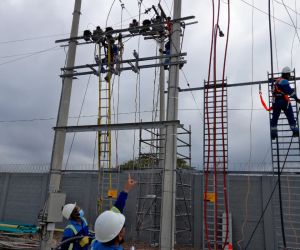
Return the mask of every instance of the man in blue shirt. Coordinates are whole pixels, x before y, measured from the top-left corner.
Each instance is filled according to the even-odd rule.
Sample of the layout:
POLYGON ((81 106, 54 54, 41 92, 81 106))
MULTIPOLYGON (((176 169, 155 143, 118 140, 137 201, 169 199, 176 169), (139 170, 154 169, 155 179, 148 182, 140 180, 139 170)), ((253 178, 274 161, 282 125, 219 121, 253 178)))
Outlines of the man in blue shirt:
POLYGON ((66 227, 63 233, 62 243, 63 242, 76 236, 83 236, 82 238, 66 242, 66 243, 61 246, 61 250, 88 250, 89 242, 89 231, 88 224, 85 218, 84 217, 84 213, 82 209, 80 209, 75 203, 73 204, 66 204, 63 208, 63 209, 62 213, 65 218, 69 220, 69 224, 66 227))
POLYGON ((128 179, 125 185, 124 190, 120 193, 116 202, 110 211, 106 211, 99 215, 95 223, 95 235, 96 239, 92 242, 91 250, 123 250, 122 244, 125 238, 125 217, 122 213, 126 203, 128 193, 135 185, 136 183, 131 177, 129 173, 128 179))
POLYGON ((274 82, 273 95, 274 99, 272 109, 273 107, 273 113, 271 121, 271 136, 273 141, 277 136, 277 125, 281 110, 283 110, 287 118, 294 137, 299 137, 299 130, 296 124, 296 120, 295 120, 292 107, 290 103, 289 96, 295 99, 299 103, 300 101, 297 96, 295 90, 291 88, 289 83, 290 75, 291 71, 289 67, 284 67, 282 71, 282 76, 276 80, 275 84, 274 82))

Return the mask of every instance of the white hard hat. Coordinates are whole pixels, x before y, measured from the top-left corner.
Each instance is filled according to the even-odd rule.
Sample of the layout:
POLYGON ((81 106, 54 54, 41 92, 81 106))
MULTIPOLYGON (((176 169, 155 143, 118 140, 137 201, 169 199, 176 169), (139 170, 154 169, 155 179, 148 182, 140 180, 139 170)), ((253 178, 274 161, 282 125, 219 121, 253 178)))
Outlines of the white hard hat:
POLYGON ((282 69, 282 73, 291 73, 291 69, 287 66, 282 69))
POLYGON ((66 204, 63 208, 62 213, 63 217, 65 217, 68 221, 70 217, 70 215, 71 215, 73 211, 76 206, 76 203, 69 203, 71 204, 66 204))
POLYGON ((101 214, 100 214, 96 220, 95 225, 95 236, 97 240, 103 243, 108 242, 114 239, 120 232, 124 225, 125 221, 125 217, 123 214, 114 212, 112 211, 106 211, 101 214))

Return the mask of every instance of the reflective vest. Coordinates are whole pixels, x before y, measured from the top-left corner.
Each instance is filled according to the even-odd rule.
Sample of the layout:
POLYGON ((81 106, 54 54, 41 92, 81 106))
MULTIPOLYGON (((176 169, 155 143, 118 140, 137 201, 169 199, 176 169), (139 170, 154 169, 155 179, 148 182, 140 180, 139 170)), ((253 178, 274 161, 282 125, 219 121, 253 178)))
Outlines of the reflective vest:
POLYGON ((280 76, 275 82, 274 86, 273 87, 273 95, 275 98, 278 97, 283 97, 283 98, 287 103, 291 103, 290 102, 289 96, 282 91, 279 86, 280 82, 285 79, 281 78, 280 76))
MULTIPOLYGON (((67 225, 66 229, 70 229, 73 233, 75 237, 78 233, 79 233, 75 227, 74 225, 70 224, 68 225, 67 225)), ((84 223, 83 226, 87 226, 88 224, 85 218, 81 218, 84 223)), ((73 250, 73 248, 74 244, 72 243, 70 243, 68 250, 73 250)))

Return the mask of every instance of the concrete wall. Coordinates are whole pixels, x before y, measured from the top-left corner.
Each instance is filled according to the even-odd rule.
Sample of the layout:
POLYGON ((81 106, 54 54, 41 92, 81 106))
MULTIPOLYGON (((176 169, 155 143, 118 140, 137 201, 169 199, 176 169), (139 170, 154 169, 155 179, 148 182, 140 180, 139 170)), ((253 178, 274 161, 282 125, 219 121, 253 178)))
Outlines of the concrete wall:
MULTIPOLYGON (((0 173, 0 221, 32 224, 36 224, 39 211, 42 207, 46 196, 47 174, 21 173, 0 173)), ((272 176, 262 176, 230 175, 229 180, 229 199, 230 211, 232 214, 232 225, 234 249, 239 249, 237 244, 239 240, 244 240, 239 244, 244 247, 257 221, 260 216, 273 187, 272 176), (247 216, 247 224, 243 225, 247 216), (244 235, 242 235, 242 228, 243 227, 244 235)), ((67 202, 72 202, 76 201, 85 211, 86 217, 92 225, 96 218, 97 182, 97 174, 90 172, 67 172, 63 175, 62 182, 62 191, 67 194, 67 202)), ((199 173, 193 173, 184 177, 189 178, 192 184, 192 201, 191 205, 192 211, 192 243, 197 249, 201 249, 203 237, 202 232, 203 227, 202 218, 202 208, 203 192, 202 175, 199 173)), ((262 249, 275 249, 274 245, 275 239, 272 228, 272 208, 267 210, 265 217, 260 224, 249 248, 258 250, 262 249)), ((130 194, 126 207, 126 227, 127 235, 130 240, 135 240, 137 236, 135 231, 136 225, 137 197, 139 192, 136 188, 130 194)), ((120 177, 120 187, 122 187, 127 177, 127 173, 122 173, 120 177)), ((66 223, 61 223, 57 227, 63 227, 66 223)), ((178 243, 180 243, 180 237, 178 237, 178 243)), ((138 174, 133 174, 136 178, 138 174)))

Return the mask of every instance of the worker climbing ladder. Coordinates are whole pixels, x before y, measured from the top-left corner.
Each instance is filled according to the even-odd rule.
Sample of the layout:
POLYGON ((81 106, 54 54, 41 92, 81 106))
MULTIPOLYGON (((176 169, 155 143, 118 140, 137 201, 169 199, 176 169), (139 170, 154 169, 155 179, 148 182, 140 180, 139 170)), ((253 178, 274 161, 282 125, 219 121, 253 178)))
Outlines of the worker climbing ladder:
POLYGON ((227 96, 226 81, 217 81, 213 82, 205 82, 204 93, 204 108, 205 112, 204 133, 204 182, 203 180, 204 186, 203 220, 204 230, 203 249, 228 249, 231 242, 231 235, 229 235, 229 219, 228 204, 227 187, 228 180, 227 176, 228 138, 227 96))
MULTIPOLYGON (((300 162, 300 142, 299 137, 292 137, 293 133, 283 112, 279 118, 277 128, 278 136, 276 140, 271 140, 272 158, 272 163, 274 175, 274 185, 277 185, 274 195, 272 205, 273 221, 274 225, 273 226, 277 249, 284 249, 286 245, 286 249, 300 249, 300 215, 299 210, 300 204, 299 200, 300 194, 300 179, 299 174, 300 170, 299 166, 300 162)), ((298 110, 299 108, 296 101, 292 98, 290 99, 297 126, 299 129, 298 114, 298 110)), ((290 86, 296 90, 295 70, 291 74, 290 86)), ((269 80, 269 105, 272 106, 272 81, 269 80)), ((281 73, 274 73, 274 81, 281 76, 281 73)), ((272 80, 272 76, 270 73, 267 78, 272 80)), ((271 121, 273 111, 271 109, 270 116, 271 121)))
MULTIPOLYGON (((110 209, 114 200, 117 198, 117 184, 118 186, 117 176, 118 172, 112 168, 112 141, 111 132, 109 129, 104 131, 98 131, 98 159, 99 181, 98 198, 99 196, 98 205, 98 213, 110 209)), ((107 66, 108 70, 104 81, 101 78, 101 72, 103 69, 103 65, 101 65, 101 47, 98 43, 99 73, 99 98, 98 121, 97 120, 98 125, 111 125, 111 80, 112 76, 111 63, 111 47, 108 43, 107 54, 107 66)))

